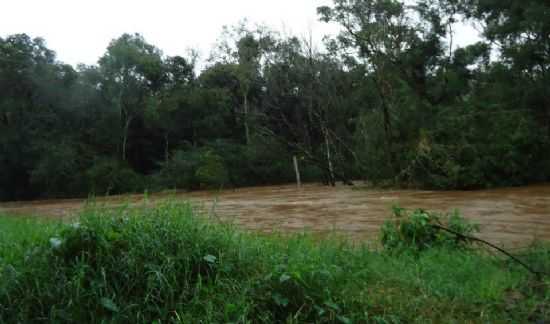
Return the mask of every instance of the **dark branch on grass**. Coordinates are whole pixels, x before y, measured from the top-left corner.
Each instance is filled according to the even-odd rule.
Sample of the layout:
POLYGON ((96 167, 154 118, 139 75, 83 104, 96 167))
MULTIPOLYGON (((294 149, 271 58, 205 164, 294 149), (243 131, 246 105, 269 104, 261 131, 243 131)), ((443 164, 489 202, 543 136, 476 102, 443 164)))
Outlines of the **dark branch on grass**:
POLYGON ((440 230, 445 231, 454 235, 463 240, 473 241, 484 244, 498 251, 507 256, 514 261, 521 265, 530 272, 535 275, 539 280, 543 276, 548 276, 548 274, 540 271, 535 270, 525 263, 510 253, 495 245, 487 241, 474 237, 465 235, 440 225, 432 224, 431 226, 436 229, 440 230))

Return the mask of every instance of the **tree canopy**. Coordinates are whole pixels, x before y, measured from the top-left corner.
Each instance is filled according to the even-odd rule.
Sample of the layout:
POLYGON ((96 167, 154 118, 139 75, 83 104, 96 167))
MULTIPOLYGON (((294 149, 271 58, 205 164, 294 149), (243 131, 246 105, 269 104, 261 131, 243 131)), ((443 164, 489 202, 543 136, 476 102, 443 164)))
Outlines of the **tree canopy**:
POLYGON ((318 7, 319 19, 341 25, 342 33, 326 40, 326 50, 319 51, 310 40, 283 35, 263 27, 251 27, 243 24, 227 29, 207 65, 199 73, 195 57, 167 56, 139 34, 125 34, 112 41, 97 65, 73 67, 58 61, 43 39, 20 34, 0 39, 0 200, 97 195, 149 190, 214 188, 292 182, 294 178, 293 156, 299 163, 303 180, 333 184, 338 181, 365 180, 372 183, 439 189, 467 189, 524 184, 550 180, 550 5, 547 1, 459 0, 419 0, 413 3, 391 0, 335 0, 331 6, 318 7), (454 41, 459 21, 477 24, 482 30, 482 39, 476 44, 460 47, 454 41))

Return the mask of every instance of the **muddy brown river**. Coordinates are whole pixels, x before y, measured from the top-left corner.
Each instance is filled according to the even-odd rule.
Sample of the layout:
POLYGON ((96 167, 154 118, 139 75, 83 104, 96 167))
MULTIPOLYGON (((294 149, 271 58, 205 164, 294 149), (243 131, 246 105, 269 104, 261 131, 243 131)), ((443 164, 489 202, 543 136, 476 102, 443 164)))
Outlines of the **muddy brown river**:
MULTIPOLYGON (((390 208, 394 204, 398 204, 402 207, 442 211, 460 210, 464 216, 479 224, 481 228, 480 237, 504 246, 526 246, 534 240, 550 240, 550 184, 524 187, 474 191, 365 190, 359 190, 346 186, 329 187, 311 184, 298 189, 294 185, 245 188, 220 192, 200 192, 176 194, 176 199, 190 200, 202 206, 207 211, 214 210, 221 219, 233 222, 242 228, 265 232, 273 231, 290 232, 310 231, 320 233, 338 232, 355 240, 367 240, 376 239, 382 223, 391 216, 390 208)), ((42 217, 70 217, 82 207, 84 200, 51 200, 20 203, 0 203, 0 211, 18 214, 30 214, 42 217)), ((144 198, 138 195, 102 198, 98 200, 107 204, 119 204, 123 201, 138 203, 144 198)), ((151 195, 153 202, 165 197, 166 195, 151 195)))

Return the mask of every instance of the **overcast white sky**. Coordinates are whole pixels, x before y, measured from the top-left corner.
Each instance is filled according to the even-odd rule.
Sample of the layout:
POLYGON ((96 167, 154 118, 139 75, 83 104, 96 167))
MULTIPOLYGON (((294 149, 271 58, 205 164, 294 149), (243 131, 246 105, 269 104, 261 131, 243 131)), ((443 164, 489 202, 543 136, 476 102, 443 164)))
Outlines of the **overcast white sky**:
MULTIPOLYGON (((0 37, 18 33, 25 33, 33 37, 41 37, 45 39, 49 48, 57 52, 59 60, 74 65, 78 63, 95 64, 110 41, 124 33, 140 33, 151 43, 159 48, 167 55, 185 55, 188 48, 199 49, 203 59, 207 57, 212 47, 219 36, 224 25, 234 25, 246 17, 249 22, 265 24, 279 31, 285 30, 291 35, 306 36, 311 29, 314 37, 318 42, 324 34, 334 33, 336 28, 317 21, 316 8, 321 5, 330 5, 332 0, 162 0, 150 1, 140 0, 0 0, 0 37)), ((463 27, 458 36, 460 44, 474 43, 476 33, 472 28, 463 27)))

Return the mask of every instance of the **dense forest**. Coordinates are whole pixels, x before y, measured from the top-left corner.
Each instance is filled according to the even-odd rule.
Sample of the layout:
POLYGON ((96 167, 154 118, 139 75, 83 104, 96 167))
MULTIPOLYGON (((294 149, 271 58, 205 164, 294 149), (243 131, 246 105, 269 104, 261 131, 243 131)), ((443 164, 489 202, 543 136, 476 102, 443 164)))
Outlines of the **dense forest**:
POLYGON ((333 6, 317 8, 320 20, 341 25, 341 34, 325 40, 324 50, 318 50, 311 40, 286 36, 267 28, 242 25, 225 29, 212 55, 200 72, 196 55, 168 57, 138 34, 125 34, 112 41, 96 65, 73 67, 58 61, 43 39, 17 34, 0 39, 0 200, 113 194, 148 190, 216 188, 293 182, 295 178, 293 159, 297 160, 303 181, 337 182, 363 179, 371 183, 441 189, 471 189, 494 186, 518 185, 550 180, 550 3, 546 0, 420 0, 408 5, 396 0, 334 0, 333 6), (458 48, 454 42, 459 24, 477 24, 483 36, 477 44, 458 48))

